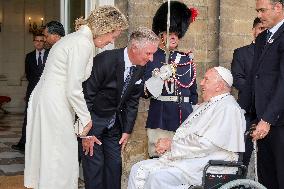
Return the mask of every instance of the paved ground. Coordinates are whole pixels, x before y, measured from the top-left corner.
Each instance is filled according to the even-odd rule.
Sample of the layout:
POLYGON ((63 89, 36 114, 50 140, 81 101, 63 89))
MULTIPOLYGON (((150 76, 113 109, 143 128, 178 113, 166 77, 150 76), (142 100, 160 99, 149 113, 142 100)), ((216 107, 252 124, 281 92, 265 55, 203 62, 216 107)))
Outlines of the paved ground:
MULTIPOLYGON (((23 175, 24 167, 24 153, 19 152, 12 149, 11 150, 11 145, 16 144, 21 136, 21 129, 23 121, 23 114, 4 114, 0 113, 0 176, 4 176, 23 175)), ((78 183, 80 185, 79 189, 84 189, 82 181, 78 183)))
POLYGON ((23 174, 24 166, 24 154, 14 150, 10 148, 12 144, 17 144, 21 135, 21 127, 23 120, 23 115, 21 114, 4 114, 0 113, 0 176, 4 176, 19 175, 23 174))

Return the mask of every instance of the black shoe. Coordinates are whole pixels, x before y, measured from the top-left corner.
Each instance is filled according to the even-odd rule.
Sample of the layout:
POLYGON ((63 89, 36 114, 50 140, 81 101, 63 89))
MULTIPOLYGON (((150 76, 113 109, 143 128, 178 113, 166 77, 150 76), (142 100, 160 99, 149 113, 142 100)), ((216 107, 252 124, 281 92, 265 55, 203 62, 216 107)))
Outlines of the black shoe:
POLYGON ((12 145, 11 148, 18 151, 24 152, 25 150, 25 146, 23 145, 16 144, 18 145, 12 145))

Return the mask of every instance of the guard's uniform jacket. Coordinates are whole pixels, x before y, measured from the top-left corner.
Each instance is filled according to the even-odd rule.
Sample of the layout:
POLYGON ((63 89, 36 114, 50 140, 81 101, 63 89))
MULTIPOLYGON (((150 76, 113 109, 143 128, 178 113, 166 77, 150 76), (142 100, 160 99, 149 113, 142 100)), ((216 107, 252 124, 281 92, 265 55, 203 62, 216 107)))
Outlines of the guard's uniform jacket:
MULTIPOLYGON (((176 69, 176 73, 173 74, 172 80, 176 78, 178 81, 166 82, 164 83, 163 90, 161 96, 156 99, 154 99, 148 91, 145 91, 143 98, 151 97, 150 101, 150 105, 148 114, 148 118, 146 124, 146 128, 156 129, 157 128, 170 131, 175 131, 179 126, 188 116, 192 111, 192 105, 194 105, 198 102, 198 98, 196 80, 193 81, 194 75, 194 67, 192 63, 190 63, 193 59, 189 56, 184 54, 177 51, 173 51, 170 55, 170 63, 174 62, 177 63, 176 69), (188 87, 192 82, 192 84, 188 89, 188 87)), ((152 71, 156 68, 161 68, 165 63, 165 51, 159 48, 154 55, 153 62, 149 62, 146 67, 145 80, 149 79, 152 75, 152 71)))

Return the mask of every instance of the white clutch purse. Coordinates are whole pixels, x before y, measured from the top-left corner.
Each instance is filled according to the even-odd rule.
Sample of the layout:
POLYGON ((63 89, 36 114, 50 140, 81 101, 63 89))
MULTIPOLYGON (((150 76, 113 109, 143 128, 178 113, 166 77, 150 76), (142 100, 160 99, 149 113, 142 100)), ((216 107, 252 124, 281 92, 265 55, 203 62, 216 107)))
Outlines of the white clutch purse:
POLYGON ((84 127, 82 123, 79 118, 75 121, 74 128, 75 134, 78 136, 82 134, 84 127))

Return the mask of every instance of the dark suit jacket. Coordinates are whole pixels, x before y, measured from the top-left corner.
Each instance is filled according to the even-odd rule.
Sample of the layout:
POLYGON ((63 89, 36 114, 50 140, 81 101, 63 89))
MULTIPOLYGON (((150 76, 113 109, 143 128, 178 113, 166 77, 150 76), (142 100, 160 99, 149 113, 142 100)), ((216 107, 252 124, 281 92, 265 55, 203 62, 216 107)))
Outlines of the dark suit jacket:
POLYGON ((266 44, 266 31, 262 32, 256 39, 256 45, 252 75, 252 90, 254 97, 256 113, 259 120, 262 119, 276 126, 280 125, 284 125, 284 64, 284 24, 278 30, 272 37, 269 43, 266 44))
MULTIPOLYGON (((143 89, 143 83, 134 84, 141 79, 144 73, 144 67, 138 66, 134 69, 133 74, 131 78, 130 83, 123 96, 121 97, 122 90, 124 85, 124 72, 125 68, 124 57, 124 49, 115 49, 102 52, 95 57, 93 61, 93 66, 91 75, 88 80, 83 83, 83 86, 85 98, 89 111, 100 117, 110 117, 116 113, 117 117, 115 124, 118 124, 121 129, 123 133, 131 133, 134 125, 138 110, 139 98, 143 89)), ((94 125, 88 135, 92 135, 92 130, 96 129, 95 125, 94 125)))
POLYGON ((253 63, 255 45, 256 44, 252 43, 249 45, 238 48, 234 50, 232 63, 231 68, 232 73, 233 77, 233 85, 238 91, 238 102, 241 108, 245 110, 247 112, 249 112, 251 108, 251 88, 249 80, 250 79, 250 75, 253 63))
POLYGON ((28 83, 26 95, 26 100, 28 101, 30 95, 33 90, 37 84, 44 69, 44 67, 48 54, 49 51, 47 50, 46 49, 43 58, 43 64, 41 65, 37 65, 36 54, 36 50, 34 50, 26 55, 25 62, 25 69, 26 77, 28 81, 28 83))

